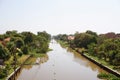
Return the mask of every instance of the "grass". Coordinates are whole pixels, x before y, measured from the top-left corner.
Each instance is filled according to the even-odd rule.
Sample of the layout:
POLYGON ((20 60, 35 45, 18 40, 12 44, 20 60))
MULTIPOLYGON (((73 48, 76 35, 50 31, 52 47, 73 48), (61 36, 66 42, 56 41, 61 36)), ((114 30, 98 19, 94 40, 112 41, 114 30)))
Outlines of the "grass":
POLYGON ((40 57, 45 57, 46 54, 44 53, 35 53, 30 55, 32 55, 32 57, 37 57, 35 58, 40 57))
POLYGON ((21 64, 31 55, 22 55, 22 56, 18 58, 18 63, 21 64))
MULTIPOLYGON (((87 53, 83 54, 90 58, 97 61, 99 63, 105 66, 106 66, 112 70, 115 70, 113 68, 116 66, 111 65, 107 62, 103 60, 98 58, 99 57, 92 56, 89 54, 87 53)), ((115 76, 115 75, 108 73, 100 73, 99 75, 98 73, 98 78, 108 80, 120 80, 120 78, 115 76)), ((116 70, 119 74, 120 72, 116 70)))
POLYGON ((13 62, 13 56, 11 56, 8 60, 3 63, 7 64, 12 64, 13 62))
POLYGON ((97 76, 98 78, 108 80, 120 80, 120 78, 115 76, 115 75, 108 73, 99 73, 97 76))
POLYGON ((49 47, 48 52, 53 50, 54 49, 50 49, 49 47))
MULTIPOLYGON (((36 50, 33 50, 30 54, 31 56, 36 58, 39 57, 43 57, 47 54, 45 53, 36 53, 36 50)), ((49 51, 50 51, 50 50, 49 49, 49 51)))
MULTIPOLYGON (((34 50, 34 49, 29 53, 29 55, 22 55, 22 56, 18 56, 17 54, 16 57, 17 57, 17 65, 16 66, 17 69, 20 65, 24 63, 24 64, 33 64, 35 62, 36 58, 38 58, 38 57, 45 57, 46 56, 46 53, 36 53, 36 50, 34 50), (27 61, 26 60, 29 56, 33 56, 29 59, 27 61), (26 62, 25 61, 26 61, 26 62), (24 62, 25 62, 25 63, 24 62)), ((8 70, 8 75, 7 76, 10 75, 11 73, 14 72, 14 69, 13 69, 13 59, 15 58, 13 56, 10 57, 9 60, 5 61, 5 64, 9 64, 11 68, 8 70)), ((48 49, 48 51, 52 51, 52 49, 48 49)), ((6 78, 3 78, 2 80, 6 80, 6 78)), ((1 79, 0 80, 1 80, 1 79)))
MULTIPOLYGON (((30 55, 24 55, 20 56, 17 56, 17 59, 18 63, 22 64, 30 55)), ((13 62, 14 57, 12 56, 8 59, 10 60, 5 61, 5 64, 12 64, 13 62)))
MULTIPOLYGON (((102 59, 99 59, 98 57, 90 55, 89 53, 84 53, 84 55, 90 58, 103 65, 104 66, 106 66, 112 70, 114 70, 115 66, 111 65, 107 62, 102 59)), ((102 73, 98 74, 98 76, 100 79, 111 80, 120 80, 120 78, 119 78, 112 74, 108 73, 102 73)), ((120 70, 115 70, 119 73, 120 73, 120 70)))
POLYGON ((59 40, 56 41, 63 47, 69 47, 69 44, 66 42, 59 40))
MULTIPOLYGON (((17 56, 17 63, 16 68, 17 68, 31 55, 26 55, 18 56, 17 54, 16 58, 17 56)), ((9 69, 8 70, 8 75, 10 75, 13 71, 14 73, 13 65, 13 61, 14 57, 12 56, 8 59, 10 60, 5 61, 5 64, 9 64, 11 68, 9 69)), ((6 78, 2 79, 5 80, 5 79, 6 78)))
MULTIPOLYGON (((85 55, 89 57, 90 58, 94 59, 95 60, 99 63, 100 63, 105 66, 110 67, 108 68, 114 69, 115 66, 111 65, 107 62, 102 59, 97 58, 99 57, 91 56, 90 54, 86 53, 85 55)), ((116 71, 117 71, 117 70, 116 69, 116 71)), ((118 72, 119 72, 119 71, 118 70, 118 72)))
POLYGON ((32 53, 34 54, 30 54, 33 55, 23 64, 27 65, 31 65, 35 63, 37 58, 40 57, 38 58, 46 57, 47 54, 43 53, 32 53))
MULTIPOLYGON (((29 55, 22 55, 22 56, 19 56, 18 55, 16 56, 17 57, 17 65, 16 65, 17 69, 20 65, 24 63, 24 64, 34 64, 34 63, 38 57, 45 57, 46 56, 46 53, 36 53, 36 50, 33 50, 29 53, 29 55), (29 59, 27 61, 26 60, 31 55, 32 57, 29 59), (26 61, 26 62, 25 61, 26 61), (25 63, 24 62, 25 62, 25 63)), ((10 57, 9 60, 5 61, 5 64, 10 64, 11 68, 8 71, 9 72, 8 75, 10 75, 11 73, 14 72, 14 69, 13 69, 13 59, 15 58, 13 56, 10 57)), ((52 49, 48 49, 48 51, 47 51, 48 52, 48 51, 52 51, 52 49)), ((5 78, 3 79, 2 80, 5 80, 5 78)), ((1 80, 1 79, 0 80, 1 80)))
POLYGON ((33 63, 37 60, 36 59, 35 57, 32 57, 28 59, 24 64, 25 65, 30 65, 35 64, 33 63))
MULTIPOLYGON (((35 63, 36 59, 40 57, 40 58, 43 57, 44 57, 48 54, 44 53, 36 53, 36 50, 34 50, 30 53, 31 57, 23 64, 27 65, 31 65, 35 63)), ((52 51, 52 49, 48 49, 48 51, 52 51)))

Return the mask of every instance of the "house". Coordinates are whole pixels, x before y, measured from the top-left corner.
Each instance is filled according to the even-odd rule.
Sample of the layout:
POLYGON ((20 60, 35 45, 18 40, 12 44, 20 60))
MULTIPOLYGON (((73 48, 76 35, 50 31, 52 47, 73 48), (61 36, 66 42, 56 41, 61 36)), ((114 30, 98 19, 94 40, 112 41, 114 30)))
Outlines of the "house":
POLYGON ((98 36, 104 36, 106 38, 120 38, 120 33, 116 34, 114 32, 110 32, 105 34, 101 34, 98 36))
POLYGON ((73 36, 68 36, 68 40, 74 40, 75 37, 73 36))
POLYGON ((120 33, 118 34, 116 34, 116 38, 120 38, 120 33))
POLYGON ((5 46, 6 46, 6 43, 10 41, 11 38, 7 37, 9 38, 6 38, 2 41, 0 41, 1 44, 5 46))

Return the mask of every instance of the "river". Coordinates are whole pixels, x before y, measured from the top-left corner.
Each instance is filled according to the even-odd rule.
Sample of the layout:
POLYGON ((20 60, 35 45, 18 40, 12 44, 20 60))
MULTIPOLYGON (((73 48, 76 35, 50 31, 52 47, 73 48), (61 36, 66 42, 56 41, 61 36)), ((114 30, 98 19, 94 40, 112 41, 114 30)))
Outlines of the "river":
POLYGON ((101 73, 99 72, 104 72, 104 70, 103 70, 98 66, 81 56, 79 53, 73 52, 69 49, 63 48, 55 41, 54 40, 51 44, 50 42, 50 48, 53 49, 52 51, 48 52, 44 58, 40 59, 40 64, 34 65, 27 65, 23 66, 23 67, 18 76, 17 75, 17 80, 102 80, 98 78, 97 79, 97 74, 101 73))

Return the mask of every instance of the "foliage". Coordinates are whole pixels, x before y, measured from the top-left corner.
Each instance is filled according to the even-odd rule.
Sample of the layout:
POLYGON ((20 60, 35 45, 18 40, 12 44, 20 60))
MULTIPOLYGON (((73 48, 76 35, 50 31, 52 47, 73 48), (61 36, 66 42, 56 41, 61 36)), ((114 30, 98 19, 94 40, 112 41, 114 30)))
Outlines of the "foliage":
MULTIPOLYGON (((118 71, 120 71, 120 67, 119 69, 120 63, 120 36, 118 34, 112 33, 103 34, 97 35, 96 32, 90 31, 89 30, 84 33, 81 33, 77 32, 74 34, 74 38, 75 36, 74 40, 71 41, 67 40, 67 37, 70 36, 65 34, 63 35, 60 34, 54 37, 54 38, 63 42, 64 44, 65 42, 69 45, 71 46, 69 47, 76 49, 80 52, 81 52, 81 50, 83 47, 86 51, 82 53, 86 53, 87 50, 87 54, 90 56, 94 57, 98 59, 98 61, 100 60, 104 63, 102 64, 106 63, 104 64, 109 67, 118 71)), ((109 76, 105 74, 104 74, 98 76, 107 77, 109 76)), ((115 78, 112 79, 113 75, 110 80, 117 80, 119 79, 115 78)))
POLYGON ((86 33, 92 35, 96 36, 97 37, 98 36, 97 33, 89 30, 87 30, 86 33))
POLYGON ((23 46, 22 49, 23 54, 28 54, 29 52, 28 47, 27 46, 23 46))
POLYGON ((33 53, 37 55, 39 53, 46 53, 48 50, 49 46, 49 42, 51 38, 50 34, 48 34, 48 33, 44 31, 42 32, 38 32, 38 34, 37 35, 31 32, 26 32, 18 33, 18 32, 14 30, 12 31, 8 31, 4 34, 1 34, 0 37, 0 59, 3 59, 5 61, 4 65, 5 63, 6 67, 2 69, 0 67, 0 79, 6 77, 10 70, 9 70, 11 66, 10 65, 6 65, 6 63, 10 64, 21 63, 24 61, 20 62, 19 59, 23 57, 23 54, 26 54, 24 55, 32 53, 34 51, 38 53, 33 53))
POLYGON ((48 41, 51 39, 51 35, 49 34, 45 31, 41 32, 38 32, 38 36, 40 36, 46 38, 47 42, 48 41))
POLYGON ((0 45, 0 58, 4 59, 5 60, 9 58, 10 57, 9 50, 1 44, 0 45))
POLYGON ((2 78, 6 77, 9 73, 9 71, 11 68, 10 64, 6 64, 5 67, 0 67, 0 78, 2 78))
POLYGON ((96 76, 101 79, 114 80, 120 80, 120 78, 115 76, 116 75, 114 75, 107 73, 100 73, 96 76))
POLYGON ((3 35, 0 35, 0 41, 3 41, 4 37, 3 35))
POLYGON ((76 47, 82 47, 87 48, 87 44, 88 45, 92 43, 96 43, 96 39, 95 36, 92 35, 87 33, 81 33, 77 35, 76 34, 74 41, 74 45, 75 43, 76 47))
POLYGON ((115 32, 114 35, 114 36, 113 35, 111 39, 110 37, 111 35, 106 34, 104 35, 99 35, 99 36, 94 32, 88 30, 88 31, 85 32, 87 33, 79 33, 75 34, 75 38, 72 44, 73 45, 75 45, 75 47, 80 48, 84 47, 84 48, 88 49, 88 52, 90 55, 98 57, 99 59, 103 59, 107 62, 112 65, 119 66, 120 66, 120 38, 113 38, 115 36, 115 32), (108 39, 106 36, 110 36, 109 37, 108 39))
POLYGON ((63 41, 68 41, 68 37, 67 39, 68 35, 64 34, 60 34, 56 36, 54 36, 55 39, 63 41))
POLYGON ((24 40, 23 42, 22 38, 18 37, 15 42, 17 48, 21 48, 24 44, 24 40))
POLYGON ((33 38, 34 34, 30 32, 23 32, 22 34, 24 37, 24 42, 25 44, 29 44, 29 43, 33 42, 33 38))
POLYGON ((43 32, 40 36, 40 33, 37 37, 36 46, 38 49, 37 48, 37 53, 46 53, 48 50, 48 44, 49 46, 48 41, 49 41, 48 38, 49 40, 48 36, 44 36, 43 38, 43 32))
POLYGON ((5 69, 1 68, 0 69, 0 78, 2 78, 6 77, 6 73, 5 69))
POLYGON ((21 49, 17 48, 18 55, 21 56, 22 56, 23 52, 22 53, 21 49))
POLYGON ((94 43, 90 43, 92 44, 88 45, 88 52, 92 55, 94 56, 97 55, 98 51, 97 49, 97 45, 94 43))

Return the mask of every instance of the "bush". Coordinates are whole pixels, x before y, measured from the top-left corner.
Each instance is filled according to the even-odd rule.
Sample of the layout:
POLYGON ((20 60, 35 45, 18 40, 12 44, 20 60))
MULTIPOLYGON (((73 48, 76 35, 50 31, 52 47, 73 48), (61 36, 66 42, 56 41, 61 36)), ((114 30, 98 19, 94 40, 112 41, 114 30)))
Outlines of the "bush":
POLYGON ((22 49, 23 54, 28 54, 29 53, 27 45, 26 47, 25 45, 22 49))
POLYGON ((22 53, 21 49, 17 48, 18 54, 20 56, 22 56, 23 52, 22 53))
POLYGON ((5 59, 3 60, 9 59, 10 55, 9 50, 1 44, 0 45, 0 58, 5 59))
POLYGON ((96 76, 101 79, 105 79, 109 77, 106 73, 101 73, 96 76))
POLYGON ((2 68, 0 68, 0 78, 5 78, 6 76, 6 70, 2 68))
POLYGON ((101 73, 96 76, 101 79, 114 80, 120 80, 120 78, 115 76, 115 75, 107 73, 101 73))
POLYGON ((17 54, 20 56, 22 56, 22 53, 20 52, 17 54))

